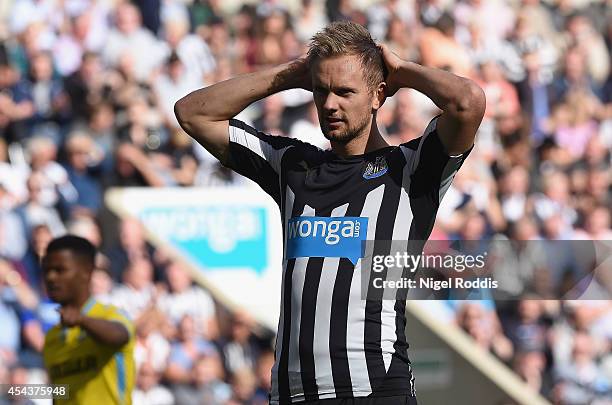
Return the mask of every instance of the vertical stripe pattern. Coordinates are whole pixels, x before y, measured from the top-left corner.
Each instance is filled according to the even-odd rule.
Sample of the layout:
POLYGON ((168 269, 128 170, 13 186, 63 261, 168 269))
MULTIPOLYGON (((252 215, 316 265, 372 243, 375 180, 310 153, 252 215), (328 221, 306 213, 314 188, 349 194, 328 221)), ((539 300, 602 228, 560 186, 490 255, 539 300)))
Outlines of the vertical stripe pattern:
POLYGON ((405 310, 405 290, 398 290, 393 297, 383 296, 383 289, 373 287, 374 277, 390 280, 408 276, 407 269, 384 270, 375 274, 359 258, 355 263, 341 255, 357 237, 350 231, 367 218, 366 239, 375 243, 367 243, 366 256, 395 254, 404 251, 416 255, 431 232, 439 203, 469 152, 452 158, 446 155, 436 130, 436 118, 431 120, 423 136, 396 147, 390 147, 357 156, 340 157, 292 139, 266 135, 237 120, 230 120, 230 167, 256 182, 277 201, 281 210, 284 238, 280 312, 272 372, 271 404, 289 404, 330 398, 377 397, 406 394, 416 396, 414 377, 407 350, 405 310), (290 219, 298 217, 316 217, 315 225, 300 227, 297 235, 291 237, 292 249, 298 246, 301 257, 286 258, 290 219), (327 218, 360 217, 358 221, 352 219, 332 221, 327 218), (331 246, 346 241, 348 245, 331 246), (362 295, 366 288, 367 299, 362 295))

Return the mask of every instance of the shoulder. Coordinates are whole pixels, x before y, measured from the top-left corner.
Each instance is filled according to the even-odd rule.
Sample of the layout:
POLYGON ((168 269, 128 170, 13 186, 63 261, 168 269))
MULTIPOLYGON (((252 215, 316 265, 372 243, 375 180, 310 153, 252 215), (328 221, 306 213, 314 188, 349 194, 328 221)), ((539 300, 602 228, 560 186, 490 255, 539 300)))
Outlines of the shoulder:
POLYGON ((96 302, 93 307, 89 315, 96 318, 118 322, 125 326, 130 331, 133 327, 133 323, 130 317, 125 311, 114 305, 98 302, 96 302))
POLYGON ((297 148, 305 147, 307 144, 296 139, 283 136, 276 136, 262 132, 240 120, 232 117, 229 122, 230 141, 241 143, 242 138, 255 137, 264 142, 267 143, 275 149, 280 149, 292 147, 299 147, 297 148))

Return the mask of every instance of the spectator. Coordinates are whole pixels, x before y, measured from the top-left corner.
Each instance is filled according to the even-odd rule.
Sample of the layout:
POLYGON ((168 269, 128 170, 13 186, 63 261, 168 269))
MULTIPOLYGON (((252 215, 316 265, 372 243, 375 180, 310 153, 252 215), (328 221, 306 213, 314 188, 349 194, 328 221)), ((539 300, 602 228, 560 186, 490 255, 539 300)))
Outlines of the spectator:
MULTIPOLYGON (((42 136, 36 136, 29 141, 27 147, 32 172, 36 172, 40 188, 40 192, 37 197, 42 205, 46 207, 51 207, 63 204, 64 207, 75 202, 78 196, 76 190, 69 180, 68 174, 63 166, 56 161, 57 155, 57 147, 50 138, 42 136)), ((33 174, 29 174, 31 179, 33 174)))
POLYGON ((136 258, 132 261, 130 261, 123 275, 123 283, 112 290, 109 301, 119 308, 126 312, 131 319, 137 319, 143 311, 145 311, 149 306, 154 304, 154 300, 157 294, 156 289, 153 283, 153 269, 150 261, 145 258, 136 258))
POLYGON ((178 126, 178 122, 174 114, 174 105, 182 96, 203 87, 203 75, 194 73, 188 70, 187 65, 182 61, 177 53, 173 52, 166 61, 166 71, 156 78, 154 85, 159 105, 162 110, 164 115, 164 119, 169 126, 178 126))
POLYGON ((216 351, 215 346, 197 334, 195 323, 191 316, 185 315, 181 320, 179 324, 179 341, 172 345, 165 376, 171 383, 189 383, 192 379, 192 372, 197 360, 201 355, 206 354, 213 355, 216 351))
POLYGON ((66 230, 58 212, 55 208, 51 207, 46 204, 43 186, 45 179, 44 175, 40 172, 33 172, 30 176, 27 182, 29 196, 28 201, 18 208, 18 212, 23 216, 26 227, 29 233, 36 225, 42 224, 47 225, 54 237, 64 234, 66 230))
MULTIPOLYGON (((109 257, 110 263, 110 274, 115 281, 120 281, 123 275, 124 270, 128 265, 129 262, 144 258, 154 261, 155 253, 155 249, 145 240, 144 230, 142 224, 137 220, 133 218, 125 218, 119 223, 118 237, 105 253, 109 257)), ((160 270, 156 268, 155 280, 161 279, 160 270)), ((154 262, 154 266, 158 265, 154 262)))
POLYGON ((231 378, 232 384, 232 398, 226 403, 229 405, 255 405, 255 393, 257 381, 255 376, 251 368, 243 368, 237 370, 233 373, 231 378))
POLYGON ((117 7, 115 15, 116 23, 116 28, 113 28, 109 34, 103 53, 104 60, 112 66, 117 66, 120 62, 121 58, 129 53, 132 56, 135 63, 134 69, 135 75, 138 80, 146 80, 149 76, 154 68, 158 67, 162 62, 166 55, 162 45, 151 33, 142 27, 142 20, 139 10, 133 5, 129 3, 120 3, 117 7))
POLYGON ((546 367, 546 360, 545 355, 542 351, 535 350, 529 351, 520 351, 515 354, 513 365, 513 369, 527 384, 532 390, 542 395, 547 395, 550 390, 550 382, 546 377, 545 373, 546 367))
POLYGON ((456 40, 454 35, 455 31, 455 22, 451 14, 445 13, 438 20, 436 24, 436 28, 427 28, 422 34, 419 44, 419 49, 423 64, 427 66, 448 70, 460 76, 470 76, 472 73, 472 66, 469 56, 465 50, 456 40))
POLYGON ((205 83, 210 83, 207 79, 216 67, 216 61, 208 45, 201 36, 189 33, 189 22, 183 18, 177 17, 166 21, 164 25, 165 38, 170 49, 168 53, 176 55, 182 64, 186 77, 190 78, 201 85, 205 83))
POLYGON ((536 296, 528 296, 519 301, 518 308, 518 312, 516 318, 507 322, 504 328, 506 336, 512 341, 514 348, 517 352, 528 352, 537 351, 543 353, 546 348, 546 344, 547 330, 544 324, 543 313, 543 308, 541 303, 536 296))
POLYGON ((66 77, 64 81, 64 87, 69 99, 72 118, 75 122, 83 122, 87 120, 90 104, 99 97, 98 93, 102 92, 103 80, 102 82, 103 68, 98 54, 91 52, 85 52, 82 56, 78 69, 66 77))
POLYGON ((133 392, 132 397, 132 402, 135 404, 160 405, 173 405, 175 402, 172 392, 162 385, 160 385, 160 374, 148 363, 144 363, 139 368, 136 380, 136 388, 133 392))
POLYGON ((572 351, 571 358, 568 364, 558 364, 555 370, 557 382, 558 394, 561 399, 561 403, 566 404, 588 403, 594 401, 605 399, 610 388, 610 381, 606 377, 595 361, 591 338, 588 334, 583 333, 579 333, 575 336, 572 351))
POLYGON ((259 350, 253 339, 252 333, 253 325, 253 321, 244 311, 234 313, 231 325, 230 338, 226 341, 222 342, 222 348, 226 373, 233 374, 238 370, 248 368, 252 369, 255 365, 259 350))
POLYGON ((101 187, 100 183, 96 176, 92 173, 95 169, 95 165, 101 160, 101 153, 95 149, 95 146, 91 138, 86 134, 77 132, 70 135, 65 146, 66 152, 68 157, 66 167, 69 181, 76 189, 78 196, 71 208, 71 216, 75 216, 84 215, 94 217, 100 208, 102 202, 101 187))
POLYGON ((20 78, 19 72, 12 66, 8 60, 1 60, 0 65, 0 130, 10 134, 10 139, 21 140, 26 138, 29 134, 25 122, 34 115, 35 109, 33 101, 26 82, 20 78))
POLYGON ((270 392, 272 384, 271 377, 271 372, 274 362, 274 352, 270 351, 262 351, 258 359, 256 370, 257 384, 257 389, 255 395, 255 404, 266 404, 268 399, 268 393, 270 392))
POLYGON ((457 313, 457 325, 474 338, 476 344, 484 350, 490 351, 503 361, 507 361, 511 359, 513 352, 512 344, 501 332, 498 318, 493 311, 486 309, 483 305, 466 301, 459 309, 457 313))
POLYGON ((30 237, 30 241, 27 252, 26 254, 21 262, 24 267, 26 278, 29 284, 34 290, 40 294, 43 294, 43 276, 40 261, 44 254, 47 244, 54 238, 48 225, 44 224, 40 224, 33 227, 30 237))
POLYGON ((40 131, 47 131, 55 140, 58 144, 60 135, 54 126, 49 126, 48 123, 63 124, 67 118, 68 110, 68 99, 64 91, 62 82, 53 76, 53 63, 51 55, 45 52, 39 52, 31 58, 30 80, 28 83, 28 94, 33 103, 34 109, 34 113, 29 119, 30 130, 33 132, 40 131))
POLYGON ((195 154, 193 144, 191 139, 179 126, 171 128, 169 141, 162 147, 161 152, 154 157, 158 166, 164 173, 169 183, 182 186, 193 186, 195 181, 198 167, 197 158, 195 154))
POLYGON ((209 326, 215 316, 214 302, 208 293, 199 286, 193 284, 193 280, 191 275, 184 265, 176 261, 169 263, 166 269, 166 276, 168 281, 169 289, 168 293, 160 297, 158 304, 161 311, 167 316, 170 321, 176 325, 186 316, 190 316, 194 323, 197 333, 206 337, 209 330, 209 326))
POLYGON ((515 166, 505 173, 501 180, 500 195, 500 199, 502 211, 506 220, 514 222, 524 216, 529 208, 528 203, 529 182, 530 180, 528 171, 523 166, 515 166))
POLYGON ((113 171, 104 184, 105 187, 142 187, 146 186, 159 187, 163 186, 165 183, 163 179, 154 167, 152 163, 142 151, 132 144, 127 143, 123 143, 116 149, 115 166, 113 171))
POLYGON ((0 257, 5 257, 14 260, 20 260, 25 256, 28 245, 27 238, 27 233, 22 219, 18 213, 12 209, 13 199, 8 193, 4 184, 3 178, 0 182, 0 257))
POLYGON ((212 351, 202 354, 195 363, 193 373, 193 379, 191 383, 177 386, 175 390, 175 395, 179 403, 187 405, 208 404, 218 404, 225 403, 231 397, 231 386, 223 381, 224 375, 222 365, 218 353, 212 351))
POLYGON ((505 79, 499 66, 495 61, 485 61, 480 67, 482 80, 477 81, 486 93, 487 105, 485 112, 485 120, 493 120, 496 124, 497 131, 502 136, 512 133, 517 130, 520 125, 520 107, 516 89, 505 79))
POLYGON ((153 368, 154 372, 163 373, 166 369, 171 348, 168 340, 165 336, 170 336, 170 332, 174 333, 174 328, 170 328, 170 324, 167 318, 156 307, 149 307, 135 320, 136 332, 136 342, 134 354, 137 367, 146 364, 153 368))

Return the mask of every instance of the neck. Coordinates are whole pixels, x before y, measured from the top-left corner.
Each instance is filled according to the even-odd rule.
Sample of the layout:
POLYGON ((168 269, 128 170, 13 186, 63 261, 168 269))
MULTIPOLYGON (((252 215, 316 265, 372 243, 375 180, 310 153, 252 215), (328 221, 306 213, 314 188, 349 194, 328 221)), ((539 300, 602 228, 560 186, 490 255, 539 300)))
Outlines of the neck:
POLYGON ((64 305, 66 307, 73 307, 80 310, 83 307, 90 297, 90 295, 88 291, 84 293, 76 296, 75 296, 73 300, 69 302, 64 305))
POLYGON ((389 146, 379 131, 374 117, 369 127, 369 131, 367 127, 366 127, 363 132, 348 142, 344 143, 335 141, 330 141, 332 150, 336 155, 344 157, 355 155, 359 155, 375 151, 382 148, 389 146))

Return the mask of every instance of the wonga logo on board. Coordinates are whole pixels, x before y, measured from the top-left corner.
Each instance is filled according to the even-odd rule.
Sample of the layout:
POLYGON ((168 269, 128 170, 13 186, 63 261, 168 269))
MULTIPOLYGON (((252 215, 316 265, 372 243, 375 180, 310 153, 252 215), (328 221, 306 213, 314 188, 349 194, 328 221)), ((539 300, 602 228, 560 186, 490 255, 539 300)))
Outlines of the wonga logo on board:
POLYGON ((317 217, 302 216, 291 218, 287 223, 287 258, 308 257, 347 257, 354 265, 363 255, 362 242, 366 240, 368 218, 360 217, 317 217))
POLYGON ((167 240, 194 259, 204 269, 218 270, 236 268, 252 268, 258 275, 268 266, 266 218, 266 210, 261 207, 235 206, 226 206, 178 207, 148 208, 141 213, 140 217, 144 224, 156 234, 167 240))

